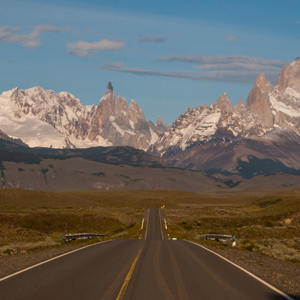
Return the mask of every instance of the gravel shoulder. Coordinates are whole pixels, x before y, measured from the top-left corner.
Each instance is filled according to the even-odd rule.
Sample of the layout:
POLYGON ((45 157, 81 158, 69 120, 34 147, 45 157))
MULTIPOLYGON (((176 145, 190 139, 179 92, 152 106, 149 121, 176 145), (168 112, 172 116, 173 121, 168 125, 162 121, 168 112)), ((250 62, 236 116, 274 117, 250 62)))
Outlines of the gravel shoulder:
POLYGON ((87 246, 87 245, 83 244, 79 245, 73 244, 67 244, 69 245, 64 245, 58 248, 49 249, 34 253, 20 253, 13 255, 0 255, 0 279, 7 276, 34 265, 45 261, 65 253, 87 246))
POLYGON ((269 257, 270 256, 259 254, 261 253, 247 251, 235 248, 216 249, 206 246, 205 247, 219 254, 257 276, 278 289, 282 291, 291 297, 296 300, 300 300, 300 264, 294 263, 273 258, 269 257))

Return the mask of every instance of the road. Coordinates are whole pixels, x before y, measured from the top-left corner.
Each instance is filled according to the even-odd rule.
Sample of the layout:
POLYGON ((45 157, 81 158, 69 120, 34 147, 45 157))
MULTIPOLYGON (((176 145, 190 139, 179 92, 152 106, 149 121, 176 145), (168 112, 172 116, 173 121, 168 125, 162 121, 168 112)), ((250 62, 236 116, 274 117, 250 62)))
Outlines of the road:
POLYGON ((0 300, 70 299, 74 300, 79 299, 103 299, 157 300, 164 299, 197 299, 248 300, 252 299, 267 300, 281 300, 286 298, 228 262, 208 251, 194 244, 184 241, 173 241, 164 239, 162 235, 159 210, 155 209, 149 211, 145 240, 117 240, 100 243, 61 257, 6 279, 0 282, 0 300))

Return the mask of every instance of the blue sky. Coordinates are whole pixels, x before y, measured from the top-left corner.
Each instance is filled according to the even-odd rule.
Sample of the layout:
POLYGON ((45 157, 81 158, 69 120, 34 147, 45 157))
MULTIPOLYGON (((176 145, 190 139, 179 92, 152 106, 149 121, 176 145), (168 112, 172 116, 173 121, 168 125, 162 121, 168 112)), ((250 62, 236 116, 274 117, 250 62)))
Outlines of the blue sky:
POLYGON ((245 101, 258 75, 263 72, 273 85, 281 68, 300 55, 300 1, 283 0, 273 1, 137 1, 130 0, 92 1, 75 0, 71 1, 30 1, 0 0, 0 92, 8 90, 17 86, 22 89, 38 86, 58 92, 68 91, 81 100, 84 105, 97 104, 105 91, 107 82, 112 81, 115 93, 119 92, 129 102, 132 98, 140 105, 147 119, 155 122, 159 114, 169 126, 182 113, 189 107, 215 103, 221 93, 226 92, 234 105, 240 97, 245 101))

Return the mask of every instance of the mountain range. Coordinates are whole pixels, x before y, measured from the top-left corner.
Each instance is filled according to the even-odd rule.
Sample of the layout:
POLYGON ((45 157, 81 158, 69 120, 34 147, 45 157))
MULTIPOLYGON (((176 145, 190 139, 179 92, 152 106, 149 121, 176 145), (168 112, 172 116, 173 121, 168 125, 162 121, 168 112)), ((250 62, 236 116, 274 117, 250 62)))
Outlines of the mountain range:
POLYGON ((161 189, 189 191, 208 194, 222 194, 232 192, 258 196, 278 190, 300 186, 299 176, 281 173, 257 176, 247 179, 237 175, 207 174, 202 172, 170 167, 166 167, 162 159, 156 156, 150 155, 141 150, 129 146, 95 147, 84 149, 66 149, 32 148, 6 139, 0 139, 0 188, 14 188, 56 191, 83 190, 126 190, 161 189))
POLYGON ((296 173, 300 174, 300 86, 300 58, 298 58, 289 65, 286 65, 281 71, 275 86, 267 81, 264 74, 260 74, 246 100, 245 106, 241 98, 237 105, 233 106, 226 93, 220 95, 216 103, 209 106, 201 105, 196 108, 190 108, 176 120, 168 131, 161 135, 159 139, 147 152, 162 157, 168 166, 173 166, 212 173, 237 174, 246 177, 274 172, 296 173))
POLYGON ((51 90, 45 90, 39 87, 22 90, 15 88, 0 95, 0 129, 9 137, 19 138, 30 147, 77 148, 84 148, 100 146, 130 146, 147 151, 146 150, 157 141, 159 135, 168 130, 170 127, 163 123, 160 116, 155 124, 151 121, 145 121, 145 115, 137 103, 133 99, 128 107, 126 100, 118 94, 116 100, 114 94, 112 85, 109 81, 106 92, 99 102, 98 106, 92 105, 85 106, 76 98, 72 94, 65 92, 61 92, 57 94, 51 90))
POLYGON ((56 94, 52 91, 36 87, 25 90, 14 89, 0 94, 0 138, 20 145, 32 147, 59 148, 74 149, 78 148, 130 146, 156 156, 161 166, 172 167, 228 176, 236 175, 247 178, 257 175, 279 172, 300 175, 300 58, 297 59, 282 69, 274 87, 261 73, 257 78, 255 83, 244 104, 241 98, 234 107, 226 93, 221 94, 216 103, 209 106, 201 105, 196 108, 189 107, 169 128, 159 116, 156 124, 145 120, 145 115, 137 103, 132 100, 129 106, 124 98, 119 94, 115 97, 111 83, 107 85, 106 92, 97 106, 85 106, 70 93, 62 92, 56 94))

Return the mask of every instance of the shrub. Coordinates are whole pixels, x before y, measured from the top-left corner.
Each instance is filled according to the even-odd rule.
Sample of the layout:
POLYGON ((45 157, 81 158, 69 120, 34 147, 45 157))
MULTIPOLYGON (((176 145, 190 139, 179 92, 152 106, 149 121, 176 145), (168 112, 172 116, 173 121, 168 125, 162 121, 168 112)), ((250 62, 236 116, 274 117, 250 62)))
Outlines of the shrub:
POLYGON ((243 240, 241 243, 241 247, 246 250, 252 251, 257 248, 257 247, 253 241, 249 240, 243 240))
POLYGON ((206 240, 206 235, 196 235, 195 238, 197 240, 206 240))
POLYGON ((300 259, 294 258, 290 259, 287 259, 287 261, 289 261, 293 263, 297 263, 300 264, 300 259))
POLYGON ((2 252, 5 254, 11 255, 11 254, 15 252, 11 249, 8 248, 4 251, 2 252))
POLYGON ((267 227, 275 227, 277 224, 274 222, 269 220, 267 221, 266 221, 264 225, 267 227))
POLYGON ((184 228, 184 229, 188 230, 193 229, 193 226, 192 226, 186 222, 184 221, 178 224, 184 228))
POLYGON ((273 254, 284 255, 289 255, 296 254, 297 252, 296 250, 292 248, 288 248, 288 247, 282 244, 274 244, 272 248, 272 252, 273 254))

